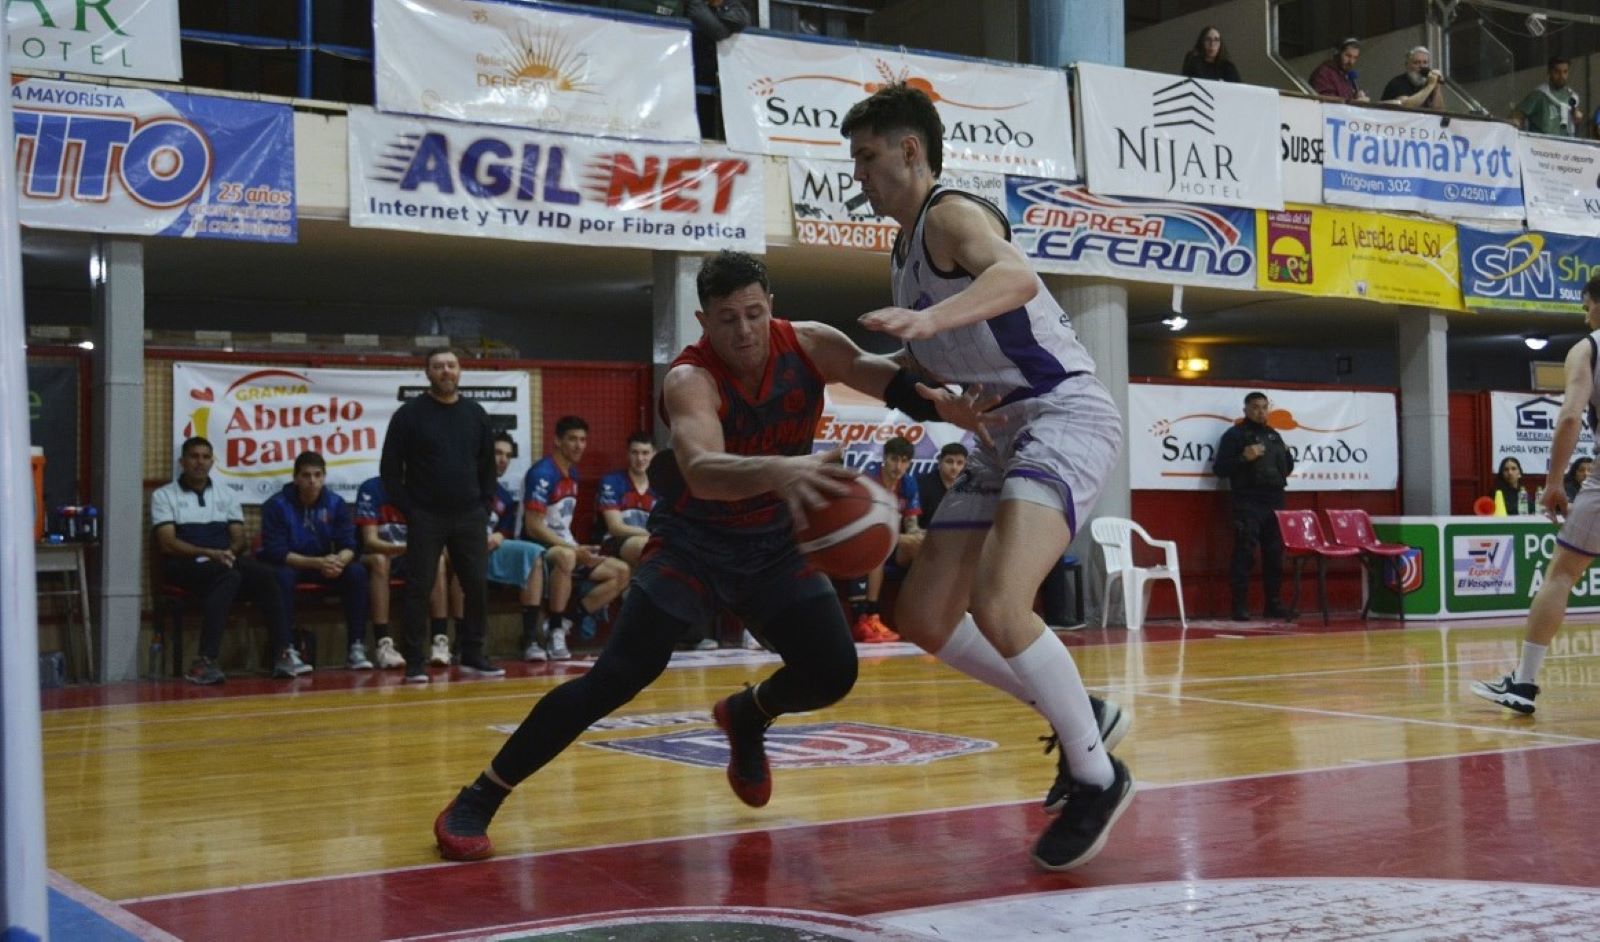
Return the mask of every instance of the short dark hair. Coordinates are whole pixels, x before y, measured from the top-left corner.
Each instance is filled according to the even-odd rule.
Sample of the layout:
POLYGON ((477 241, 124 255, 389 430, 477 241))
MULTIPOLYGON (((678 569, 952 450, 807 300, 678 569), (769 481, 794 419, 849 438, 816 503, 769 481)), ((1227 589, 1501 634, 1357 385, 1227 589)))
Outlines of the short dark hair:
POLYGON ((841 134, 848 139, 857 129, 865 129, 876 135, 886 137, 895 132, 915 133, 921 139, 929 167, 935 178, 942 172, 942 155, 944 127, 936 107, 926 93, 905 83, 893 83, 879 90, 850 108, 840 125, 841 134))
POLYGON ((188 438, 183 442, 180 448, 180 455, 186 455, 192 447, 193 448, 202 446, 210 450, 214 453, 215 449, 211 442, 205 437, 196 435, 188 438))
POLYGON ((559 419, 555 426, 555 438, 563 438, 569 431, 579 430, 587 432, 590 428, 584 419, 575 415, 568 415, 559 419))
POLYGON ((713 299, 725 297, 751 284, 759 284, 764 293, 770 294, 770 283, 767 268, 761 260, 749 253, 725 250, 714 256, 708 257, 703 261, 696 281, 697 293, 702 309, 707 308, 713 299))
POLYGON ((1268 400, 1269 398, 1266 394, 1260 391, 1252 391, 1244 397, 1244 403, 1247 407, 1252 401, 1259 400, 1268 400))
POLYGON ((508 443, 511 447, 511 456, 516 458, 518 450, 515 439, 505 430, 501 430, 494 433, 492 437, 492 443, 498 443, 503 442, 508 443))
POLYGON ((455 355, 458 360, 462 359, 461 354, 457 349, 451 346, 439 346, 427 350, 424 355, 424 364, 425 368, 430 365, 433 358, 445 354, 455 355))
POLYGON ((895 436, 885 442, 883 448, 884 457, 901 457, 909 459, 914 456, 914 447, 909 440, 901 436, 895 436))
POLYGON ((1552 70, 1559 65, 1568 65, 1570 68, 1570 61, 1566 56, 1556 55, 1550 57, 1547 62, 1547 72, 1552 70))
POLYGON ((653 447, 654 443, 653 438, 650 433, 643 431, 637 431, 628 436, 626 443, 629 447, 635 444, 647 444, 653 447))
POLYGON ((1591 300, 1600 302, 1600 275, 1595 275, 1588 280, 1583 289, 1583 293, 1588 296, 1591 300))
POLYGON ((306 467, 315 467, 326 471, 326 463, 324 458, 320 453, 313 451, 304 451, 297 456, 294 463, 293 474, 297 475, 306 467))
POLYGON ((961 442, 950 442, 945 445, 939 450, 938 457, 941 459, 950 455, 959 455, 965 458, 969 455, 968 450, 961 442))

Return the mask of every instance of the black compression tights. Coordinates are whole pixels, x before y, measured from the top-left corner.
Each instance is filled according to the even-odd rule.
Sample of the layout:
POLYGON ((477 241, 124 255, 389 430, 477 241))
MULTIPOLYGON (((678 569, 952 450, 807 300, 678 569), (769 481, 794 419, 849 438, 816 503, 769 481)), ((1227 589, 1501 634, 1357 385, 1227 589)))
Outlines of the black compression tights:
MULTIPOLYGON (((543 696, 491 762, 492 769, 506 784, 514 787, 552 760, 593 723, 623 706, 660 675, 687 623, 664 612, 641 591, 630 591, 606 648, 588 673, 565 683, 543 696)), ((784 665, 759 685, 759 705, 772 716, 819 709, 841 700, 851 689, 857 676, 856 653, 843 612, 833 595, 797 603, 763 627, 766 638, 784 660, 784 665)))

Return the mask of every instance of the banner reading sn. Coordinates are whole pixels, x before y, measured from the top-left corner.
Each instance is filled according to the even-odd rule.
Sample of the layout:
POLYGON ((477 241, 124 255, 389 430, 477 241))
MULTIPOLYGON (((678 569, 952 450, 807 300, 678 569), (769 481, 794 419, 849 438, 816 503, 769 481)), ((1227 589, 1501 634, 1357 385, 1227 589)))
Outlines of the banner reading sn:
POLYGON ((713 146, 651 143, 577 137, 379 114, 367 108, 352 108, 348 116, 350 212, 351 226, 542 242, 701 251, 725 249, 764 252, 762 162, 713 146))
MULTIPOLYGON (((1296 461, 1287 489, 1294 491, 1356 490, 1391 490, 1398 485, 1398 440, 1395 398, 1392 394, 1328 390, 1291 390, 1263 388, 1270 401, 1267 424, 1280 433, 1296 461)), ((1244 395, 1257 390, 1251 387, 1172 385, 1134 383, 1129 386, 1129 454, 1132 488, 1151 490, 1219 490, 1224 485, 1214 472, 1216 449, 1223 433, 1242 418, 1244 395)))
MULTIPOLYGON (((212 443, 215 457, 213 479, 232 488, 246 505, 264 502, 291 480, 294 458, 303 451, 318 451, 327 462, 327 485, 350 500, 362 481, 377 475, 383 442, 389 421, 403 401, 425 393, 429 383, 423 371, 282 368, 218 363, 177 362, 173 364, 172 437, 175 465, 182 442, 190 436, 203 436, 212 443)), ((528 428, 530 381, 526 371, 474 371, 468 363, 460 385, 462 395, 483 405, 495 429, 507 431, 518 445, 507 480, 520 481, 532 452, 528 428)))
POLYGON ((1327 208, 1292 206, 1282 212, 1257 212, 1257 240, 1263 260, 1259 266, 1259 288, 1464 311, 1459 283, 1456 227, 1450 224, 1414 218, 1327 208))
POLYGON ((1600 239, 1529 231, 1497 232, 1464 226, 1458 227, 1461 245, 1461 283, 1465 302, 1469 308, 1583 313, 1582 292, 1587 280, 1600 273, 1600 239))
POLYGON ((17 78, 11 86, 20 221, 25 225, 49 229, 273 242, 295 242, 297 232, 294 171, 293 113, 288 106, 162 91, 17 78))

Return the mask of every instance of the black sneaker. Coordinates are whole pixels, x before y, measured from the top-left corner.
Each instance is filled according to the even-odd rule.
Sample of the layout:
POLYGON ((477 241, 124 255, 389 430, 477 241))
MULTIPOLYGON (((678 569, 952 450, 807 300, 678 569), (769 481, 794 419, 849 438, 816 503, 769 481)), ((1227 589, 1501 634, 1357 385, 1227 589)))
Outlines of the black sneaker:
POLYGON ((1135 792, 1135 786, 1127 767, 1114 757, 1110 757, 1115 777, 1110 787, 1101 788, 1074 781, 1070 787, 1065 806, 1040 837, 1032 854, 1034 862, 1043 870, 1064 871, 1086 864, 1103 848, 1112 826, 1131 802, 1135 792))
POLYGON ((482 806, 473 796, 470 788, 463 788, 455 799, 440 812, 434 823, 434 833, 441 856, 448 860, 469 861, 485 859, 493 855, 493 845, 487 834, 487 828, 495 812, 482 806))
POLYGON ((716 703, 713 709, 713 720, 728 738, 730 757, 726 772, 730 786, 740 800, 750 807, 764 807, 770 799, 772 785, 769 763, 764 750, 764 735, 771 722, 751 701, 752 695, 747 691, 729 696, 716 703))
MULTIPOLYGON (((1123 739, 1131 726, 1131 714, 1126 712, 1114 701, 1104 700, 1090 695, 1089 700, 1104 746, 1108 752, 1115 748, 1123 739)), ((1058 752, 1058 770, 1056 779, 1045 797, 1044 810, 1049 814, 1059 813, 1065 803, 1072 782, 1064 751, 1058 752)), ((1039 740, 1045 742, 1045 755, 1059 748, 1059 737, 1053 732, 1039 740)))
POLYGON ((1250 621, 1251 617, 1247 609, 1242 607, 1235 607, 1232 612, 1232 620, 1238 622, 1243 622, 1250 621))
POLYGON ((1275 604, 1266 608, 1264 612, 1264 616, 1269 619, 1285 621, 1291 621, 1297 619, 1298 613, 1294 610, 1286 607, 1280 604, 1275 604))
POLYGON ((493 663, 480 652, 463 652, 459 658, 459 666, 462 672, 466 674, 487 677, 500 677, 505 675, 506 671, 501 667, 493 663))
POLYGON ((1533 683, 1515 683, 1515 674, 1508 674, 1502 680, 1495 682, 1478 681, 1472 684, 1471 691, 1474 695, 1498 704, 1524 715, 1532 715, 1535 711, 1534 701, 1541 689, 1533 683))
POLYGON ((404 673, 403 682, 409 684, 429 684, 431 679, 426 670, 425 660, 420 659, 407 659, 404 673))

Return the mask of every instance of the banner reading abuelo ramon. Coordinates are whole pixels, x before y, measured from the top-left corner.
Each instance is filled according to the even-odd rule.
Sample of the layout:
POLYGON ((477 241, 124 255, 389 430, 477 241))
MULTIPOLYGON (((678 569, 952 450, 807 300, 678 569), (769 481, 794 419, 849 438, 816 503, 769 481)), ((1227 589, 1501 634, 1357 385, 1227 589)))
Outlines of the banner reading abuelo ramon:
POLYGON ((1326 208, 1292 205, 1282 212, 1258 211, 1256 243, 1261 255, 1258 288, 1453 310, 1464 310, 1459 282, 1460 275, 1456 227, 1451 224, 1422 219, 1326 208))
POLYGON ((367 108, 352 108, 348 116, 350 216, 351 226, 528 241, 692 251, 738 250, 764 252, 762 162, 711 145, 661 144, 570 136, 379 114, 367 108))
POLYGON ((1242 419, 1244 396, 1259 389, 1271 400, 1267 423, 1281 434, 1297 465, 1288 483, 1289 491, 1392 490, 1398 485, 1398 443, 1395 396, 1387 393, 1134 383, 1129 386, 1129 454, 1132 488, 1152 490, 1219 490, 1225 485, 1214 473, 1216 449, 1223 433, 1242 419))
MULTIPOLYGON (((425 393, 429 382, 421 370, 352 370, 273 367, 219 363, 178 362, 173 364, 172 441, 175 467, 182 441, 196 434, 212 442, 215 458, 212 479, 233 489, 245 505, 263 503, 291 480, 294 458, 303 451, 318 451, 327 462, 327 486, 351 500, 361 482, 378 474, 383 439, 391 417, 405 400, 425 393)), ((517 371, 479 371, 466 364, 460 388, 462 395, 482 404, 496 429, 507 431, 517 443, 517 454, 506 480, 520 481, 532 451, 528 428, 530 385, 528 373, 517 371)))

